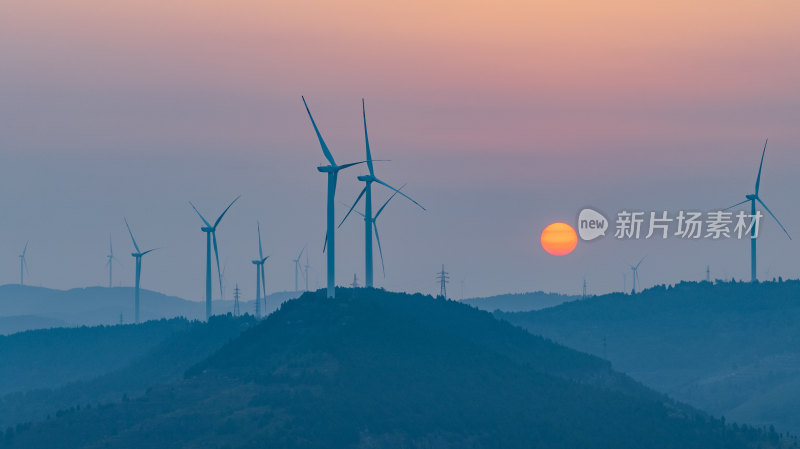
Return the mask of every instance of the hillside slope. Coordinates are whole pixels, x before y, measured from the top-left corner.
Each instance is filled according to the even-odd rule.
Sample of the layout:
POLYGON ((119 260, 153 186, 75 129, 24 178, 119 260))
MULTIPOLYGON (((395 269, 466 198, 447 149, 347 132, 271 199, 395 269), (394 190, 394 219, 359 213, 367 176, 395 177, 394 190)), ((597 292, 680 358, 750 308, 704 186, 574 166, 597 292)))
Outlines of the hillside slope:
POLYGON ((611 294, 568 303, 551 309, 524 313, 499 313, 498 316, 570 347, 607 358, 615 367, 651 387, 706 411, 738 421, 762 425, 773 425, 780 429, 800 434, 800 326, 800 281, 758 283, 683 283, 673 287, 656 287, 635 295, 611 294))
POLYGON ((37 424, 20 426, 2 439, 6 448, 27 448, 254 447, 399 447, 682 448, 717 448, 774 447, 778 437, 748 428, 737 430, 652 393, 610 370, 606 362, 548 342, 465 305, 431 298, 366 290, 339 290, 337 300, 326 299, 321 291, 284 304, 282 308, 188 371, 184 380, 150 389, 144 396, 126 402, 85 407, 37 424))

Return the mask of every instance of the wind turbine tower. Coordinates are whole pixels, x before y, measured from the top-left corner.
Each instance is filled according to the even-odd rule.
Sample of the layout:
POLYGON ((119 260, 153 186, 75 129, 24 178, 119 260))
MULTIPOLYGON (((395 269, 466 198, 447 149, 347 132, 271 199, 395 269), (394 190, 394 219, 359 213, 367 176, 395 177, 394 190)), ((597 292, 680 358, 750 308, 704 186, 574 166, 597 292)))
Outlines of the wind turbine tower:
POLYGON ((307 252, 306 255, 306 263, 304 268, 305 272, 304 278, 305 282, 305 291, 309 291, 309 271, 310 267, 309 262, 309 257, 307 252))
MULTIPOLYGON (((755 185, 755 193, 746 195, 746 199, 723 210, 728 210, 748 202, 751 202, 751 216, 755 217, 756 213, 756 202, 760 203, 763 208, 770 214, 791 241, 791 237, 788 232, 773 213, 761 199, 759 195, 760 183, 761 176, 766 147, 769 139, 767 139, 763 148, 761 160, 755 185)), ((756 226, 751 225, 750 229, 751 233, 751 282, 757 282, 757 266, 756 249, 757 231, 756 226)))
POLYGON ((26 255, 28 244, 27 240, 23 250, 23 252, 19 255, 20 263, 20 286, 24 285, 24 272, 28 270, 27 266, 26 255))
POLYGON ((131 255, 135 258, 135 287, 134 291, 135 301, 135 323, 140 323, 140 284, 142 260, 143 256, 157 249, 157 248, 146 250, 148 251, 141 251, 133 235, 130 227, 126 219, 124 218, 126 226, 128 230, 134 246, 135 250, 131 255))
POLYGON ((212 240, 215 255, 218 274, 221 297, 223 300, 222 275, 220 267, 217 241, 216 236, 216 230, 223 217, 232 206, 241 196, 237 196, 219 216, 213 225, 206 220, 193 203, 189 202, 191 206, 204 223, 204 226, 200 228, 202 232, 206 233, 207 246, 206 259, 206 320, 210 318, 212 310, 212 295, 211 258, 211 252, 212 240))
POLYGON ((322 136, 311 114, 304 97, 301 97, 322 149, 323 153, 330 165, 321 166, 317 167, 318 171, 327 174, 327 233, 326 237, 327 257, 327 298, 335 298, 335 196, 338 174, 343 169, 357 165, 364 162, 349 163, 342 165, 337 165, 322 136))
POLYGON ((706 282, 711 282, 710 275, 710 265, 707 265, 706 270, 706 282))
MULTIPOLYGON (((405 187, 405 183, 400 189, 394 192, 383 204, 375 215, 368 218, 367 215, 355 210, 355 212, 363 217, 366 221, 370 223, 370 228, 375 230, 375 237, 378 244, 379 252, 383 274, 385 279, 385 267, 384 262, 377 224, 377 220, 387 205, 398 193, 403 194, 401 191, 405 187)), ((351 212, 353 212, 358 200, 358 198, 339 225, 340 228, 351 212)), ((371 262, 367 262, 367 266, 371 266, 371 262)), ((371 248, 367 253, 371 255, 371 248)), ((371 240, 371 233, 370 238, 371 240)))
POLYGON ((251 262, 256 266, 257 277, 256 300, 255 310, 256 308, 256 318, 261 319, 261 301, 262 287, 264 296, 266 298, 266 289, 265 278, 264 263, 270 256, 263 256, 260 228, 260 224, 257 222, 258 238, 258 244, 259 258, 251 262))

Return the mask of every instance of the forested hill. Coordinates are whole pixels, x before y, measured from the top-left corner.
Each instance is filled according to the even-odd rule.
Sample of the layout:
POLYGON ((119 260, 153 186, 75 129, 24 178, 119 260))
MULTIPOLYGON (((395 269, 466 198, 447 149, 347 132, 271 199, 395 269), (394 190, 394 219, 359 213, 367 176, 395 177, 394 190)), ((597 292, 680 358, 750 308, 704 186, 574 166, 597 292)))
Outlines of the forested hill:
POLYGON ((635 295, 611 294, 568 303, 546 310, 522 313, 498 313, 497 316, 573 348, 607 358, 615 367, 657 390, 716 415, 723 415, 732 420, 763 425, 773 425, 779 429, 800 433, 800 289, 800 280, 758 283, 720 282, 683 283, 673 286, 658 286, 635 295))
POLYGON ((121 402, 90 405, 60 413, 46 421, 19 426, 3 437, 4 447, 34 449, 101 447, 114 448, 168 447, 292 448, 483 447, 524 448, 722 448, 777 447, 782 444, 777 435, 748 428, 725 426, 722 422, 672 402, 612 371, 606 361, 562 347, 498 320, 490 314, 459 303, 421 296, 362 289, 337 289, 337 300, 326 299, 322 290, 285 303, 280 309, 187 371, 182 381, 155 386, 142 396, 121 402))

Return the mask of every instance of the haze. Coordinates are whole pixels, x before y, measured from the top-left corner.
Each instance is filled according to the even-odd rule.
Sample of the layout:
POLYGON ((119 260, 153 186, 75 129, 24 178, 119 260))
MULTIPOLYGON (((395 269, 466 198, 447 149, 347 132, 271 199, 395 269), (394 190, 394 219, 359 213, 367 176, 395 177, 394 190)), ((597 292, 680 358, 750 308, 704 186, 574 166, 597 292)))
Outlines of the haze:
MULTIPOLYGON (((43 0, 34 2, 6 1, 0 7, 0 207, 0 283, 18 282, 18 255, 28 239, 29 284, 58 288, 104 285, 108 232, 124 265, 116 269, 115 284, 132 285, 134 264, 122 217, 127 216, 141 246, 165 248, 143 262, 142 287, 199 301, 204 296, 205 235, 187 201, 192 200, 206 216, 216 216, 238 193, 242 195, 217 232, 230 296, 237 281, 247 298, 255 295, 256 220, 261 220, 265 249, 268 292, 294 289, 293 259, 307 242, 311 251, 311 287, 323 288, 325 177, 315 170, 324 160, 299 97, 304 94, 338 162, 363 160, 360 100, 365 97, 374 158, 392 160, 375 167, 382 179, 402 186, 429 210, 423 213, 407 202, 394 200, 379 220, 387 277, 376 271, 376 284, 393 290, 438 292, 435 273, 443 262, 453 278, 452 296, 475 296, 534 290, 578 293, 585 275, 592 294, 621 289, 626 266, 648 255, 639 272, 643 286, 704 278, 707 263, 714 277, 748 278, 749 242, 615 241, 580 242, 573 254, 559 258, 542 251, 539 232, 552 221, 573 221, 585 205, 612 213, 624 209, 656 210, 711 209, 740 202, 753 188, 763 139, 770 137, 760 194, 792 234, 800 237, 800 213, 796 206, 800 108, 800 5, 796 2, 570 2, 384 2, 130 1, 43 0)), ((799 277, 798 248, 767 220, 759 244, 759 276, 799 277)), ((363 223, 354 219, 337 233, 337 282, 349 285, 355 272, 363 279, 363 223)), ((360 189, 353 172, 342 174, 337 192, 342 217, 360 189)))

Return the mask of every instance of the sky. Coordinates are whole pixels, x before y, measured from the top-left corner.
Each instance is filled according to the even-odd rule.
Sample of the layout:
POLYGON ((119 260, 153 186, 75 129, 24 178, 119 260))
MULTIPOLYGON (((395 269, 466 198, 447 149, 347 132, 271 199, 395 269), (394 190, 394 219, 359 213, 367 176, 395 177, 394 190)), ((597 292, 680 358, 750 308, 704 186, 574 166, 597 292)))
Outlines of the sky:
MULTIPOLYGON (((201 301, 204 294, 205 239, 190 200, 211 220, 238 194, 243 196, 221 223, 218 233, 228 299, 236 282, 247 298, 255 294, 256 221, 262 224, 269 292, 294 289, 294 257, 307 244, 311 266, 310 287, 324 287, 325 177, 315 169, 325 161, 299 96, 304 95, 338 163, 364 159, 360 101, 364 97, 374 158, 391 160, 376 165, 376 175, 418 199, 427 212, 397 197, 378 220, 387 276, 376 266, 376 285, 393 290, 437 293, 436 271, 444 264, 451 275, 450 296, 467 297, 538 290, 577 294, 585 277, 591 294, 620 290, 629 266, 647 255, 639 271, 643 286, 703 278, 708 264, 714 277, 742 279, 749 274, 749 246, 747 241, 619 241, 609 237, 579 244, 570 256, 549 256, 538 243, 542 229, 556 220, 575 224, 579 209, 591 207, 611 215, 623 209, 651 211, 708 210, 732 205, 752 192, 764 139, 769 138, 760 195, 791 233, 800 239, 800 212, 796 207, 800 106, 800 6, 797 2, 693 1, 547 1, 451 2, 131 0, 10 0, 0 6, 0 283, 19 282, 19 254, 28 239, 29 283, 61 289, 105 284, 109 233, 118 259, 114 285, 131 285, 134 266, 122 217, 127 217, 141 246, 162 248, 144 258, 142 287, 201 301)), ((765 221, 759 241, 759 276, 800 277, 797 241, 787 239, 773 221, 765 221)), ((337 234, 337 283, 350 284, 355 273, 363 283, 363 222, 349 219, 337 234)), ((342 171, 337 192, 337 217, 342 218, 362 186, 355 179, 364 167, 342 171)), ((385 189, 376 189, 376 204, 389 196, 385 189)))

